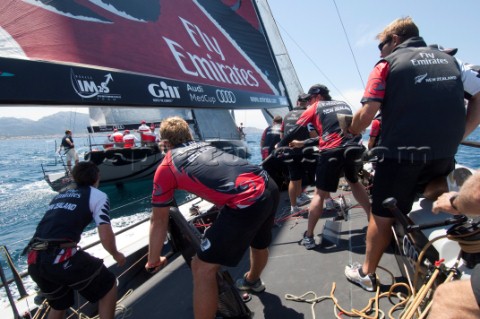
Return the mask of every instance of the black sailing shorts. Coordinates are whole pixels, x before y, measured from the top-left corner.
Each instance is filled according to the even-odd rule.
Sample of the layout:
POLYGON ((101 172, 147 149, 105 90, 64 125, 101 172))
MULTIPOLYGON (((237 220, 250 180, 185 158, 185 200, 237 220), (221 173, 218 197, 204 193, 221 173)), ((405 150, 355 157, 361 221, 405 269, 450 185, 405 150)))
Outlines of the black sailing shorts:
POLYGON ((36 282, 42 293, 46 298, 53 309, 59 310, 63 310, 67 309, 74 304, 74 290, 76 290, 87 300, 94 303, 98 301, 108 293, 116 282, 116 277, 104 265, 102 260, 92 256, 81 250, 77 251, 74 255, 65 261, 57 264, 52 264, 57 254, 53 249, 47 251, 39 251, 37 256, 36 263, 29 265, 28 271, 32 279, 36 282))
POLYGON ((271 230, 274 223, 274 219, 279 200, 279 193, 277 185, 270 177, 269 181, 262 197, 256 202, 247 208, 241 209, 234 209, 224 206, 213 224, 205 233, 206 240, 202 245, 204 250, 197 252, 199 259, 205 262, 233 267, 238 264, 249 246, 256 249, 265 249, 270 245, 272 238, 271 230))

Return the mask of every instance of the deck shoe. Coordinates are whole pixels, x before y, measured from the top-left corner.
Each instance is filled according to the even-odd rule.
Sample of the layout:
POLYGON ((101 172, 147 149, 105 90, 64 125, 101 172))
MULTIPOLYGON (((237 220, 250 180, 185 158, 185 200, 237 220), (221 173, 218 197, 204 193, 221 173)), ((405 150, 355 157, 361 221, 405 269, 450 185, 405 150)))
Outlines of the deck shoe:
POLYGON ((244 291, 262 292, 266 289, 265 285, 260 278, 256 280, 256 281, 252 283, 250 282, 246 279, 247 273, 245 273, 244 276, 236 281, 235 285, 237 289, 244 291))
POLYGON ((296 214, 298 214, 303 210, 301 209, 297 206, 292 206, 290 212, 290 214, 294 215, 296 214))
POLYGON ((297 206, 301 206, 305 205, 311 201, 310 197, 304 193, 302 193, 296 198, 297 206))
POLYGON ((378 284, 377 279, 375 274, 369 274, 362 276, 361 271, 362 265, 356 261, 355 263, 347 265, 345 268, 345 275, 349 281, 360 286, 365 290, 371 292, 376 291, 377 286, 378 284))
POLYGON ((316 247, 316 245, 315 241, 313 237, 309 237, 306 235, 306 231, 305 231, 301 244, 308 250, 310 250, 316 247))
POLYGON ((327 198, 325 201, 325 209, 330 211, 331 210, 335 210, 340 208, 341 206, 339 202, 339 201, 331 199, 332 198, 327 198))

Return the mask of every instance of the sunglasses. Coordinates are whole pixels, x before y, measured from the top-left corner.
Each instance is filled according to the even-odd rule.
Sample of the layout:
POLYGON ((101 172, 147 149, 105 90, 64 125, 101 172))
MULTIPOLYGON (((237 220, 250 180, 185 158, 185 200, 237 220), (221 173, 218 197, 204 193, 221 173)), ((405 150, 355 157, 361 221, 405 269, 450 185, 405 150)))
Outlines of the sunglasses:
POLYGON ((392 38, 387 38, 387 39, 383 41, 380 43, 379 43, 378 48, 381 52, 383 48, 386 44, 387 44, 392 41, 392 38))

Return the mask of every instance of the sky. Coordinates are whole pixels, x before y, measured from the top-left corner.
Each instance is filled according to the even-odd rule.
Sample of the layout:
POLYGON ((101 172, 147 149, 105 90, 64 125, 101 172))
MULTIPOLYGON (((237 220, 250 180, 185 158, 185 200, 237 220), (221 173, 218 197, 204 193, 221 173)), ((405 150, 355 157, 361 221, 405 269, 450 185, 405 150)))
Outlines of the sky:
MULTIPOLYGON (((475 32, 479 27, 476 23, 480 9, 480 0, 463 0, 458 2, 443 0, 387 0, 383 1, 373 0, 299 0, 295 1, 281 0, 269 0, 270 7, 304 92, 313 84, 321 83, 329 87, 333 99, 347 101, 355 110, 361 107, 360 101, 369 73, 379 58, 378 41, 375 37, 384 27, 397 18, 411 16, 419 28, 420 34, 428 44, 438 43, 445 47, 454 47, 459 49, 456 57, 463 61, 476 64, 480 63, 480 43, 475 32)), ((87 113, 87 108, 11 108, 1 107, 0 117, 16 117, 37 120, 42 117, 64 110, 87 113)), ((237 111, 236 116, 237 123, 243 122, 244 127, 266 128, 266 122, 258 111, 237 111)))

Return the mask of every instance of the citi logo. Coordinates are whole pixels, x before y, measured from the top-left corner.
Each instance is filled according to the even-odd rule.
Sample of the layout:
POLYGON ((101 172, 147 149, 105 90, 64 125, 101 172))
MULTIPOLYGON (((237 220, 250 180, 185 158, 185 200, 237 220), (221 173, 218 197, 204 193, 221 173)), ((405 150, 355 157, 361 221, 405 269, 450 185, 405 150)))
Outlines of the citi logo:
POLYGON ((72 85, 75 91, 80 97, 85 98, 91 98, 96 97, 114 99, 120 98, 120 94, 110 94, 109 83, 113 81, 113 76, 109 73, 104 76, 106 80, 98 84, 96 83, 91 76, 80 75, 76 74, 71 69, 71 79, 72 85))
POLYGON ((177 86, 172 86, 168 85, 165 81, 161 81, 158 83, 152 83, 148 85, 148 90, 150 94, 156 98, 173 99, 180 99, 179 87, 177 86))
POLYGON ((415 84, 419 84, 420 83, 426 78, 428 74, 426 73, 427 74, 420 75, 415 77, 415 84))

